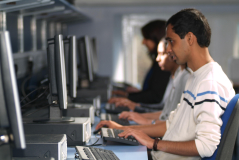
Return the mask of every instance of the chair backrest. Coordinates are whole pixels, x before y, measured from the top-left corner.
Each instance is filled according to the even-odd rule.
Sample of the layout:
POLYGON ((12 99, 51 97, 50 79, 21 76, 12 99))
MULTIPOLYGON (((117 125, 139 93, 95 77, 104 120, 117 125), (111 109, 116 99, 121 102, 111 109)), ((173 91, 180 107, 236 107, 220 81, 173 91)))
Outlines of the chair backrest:
POLYGON ((232 159, 232 156, 235 143, 238 130, 239 126, 239 103, 238 98, 239 100, 239 94, 236 94, 231 100, 228 104, 226 109, 224 113, 221 118, 222 118, 223 124, 221 128, 221 137, 222 137, 219 145, 214 153, 211 157, 206 157, 201 159, 204 160, 228 160, 232 159))

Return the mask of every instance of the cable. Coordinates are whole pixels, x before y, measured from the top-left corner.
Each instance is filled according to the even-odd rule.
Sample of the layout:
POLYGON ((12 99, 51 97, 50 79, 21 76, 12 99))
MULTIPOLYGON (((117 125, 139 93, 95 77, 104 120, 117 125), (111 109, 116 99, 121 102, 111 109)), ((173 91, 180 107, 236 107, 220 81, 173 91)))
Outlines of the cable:
POLYGON ((22 81, 21 90, 23 95, 25 98, 26 97, 26 99, 28 100, 26 101, 30 101, 30 99, 28 97, 27 98, 26 95, 25 88, 24 90, 26 82, 33 76, 31 75, 30 75, 25 79, 24 79, 23 83, 22 81))
POLYGON ((39 97, 40 99, 42 95, 43 96, 46 92, 48 89, 49 88, 45 89, 45 91, 39 95, 36 97, 38 98, 36 98, 31 101, 27 103, 20 107, 23 108, 27 106, 27 105, 39 99, 39 97))
MULTIPOLYGON (((29 57, 28 62, 28 66, 27 75, 30 75, 25 79, 24 79, 23 83, 22 81, 21 89, 23 96, 25 96, 26 97, 26 93, 24 87, 25 89, 25 85, 28 80, 32 77, 32 72, 34 63, 33 62, 32 57, 29 57)), ((27 96, 26 100, 27 98, 27 101, 31 101, 30 100, 27 96)))
MULTIPOLYGON (((24 101, 22 100, 24 100, 29 96, 36 91, 40 89, 44 89, 46 86, 42 86, 38 88, 36 88, 36 89, 32 91, 23 98, 20 102, 20 103, 24 101)), ((48 87, 47 86, 47 88, 48 88, 48 87)))
POLYGON ((97 138, 97 139, 94 143, 89 145, 85 145, 86 147, 95 146, 99 146, 103 144, 96 144, 99 140, 101 138, 96 137, 96 136, 95 134, 95 138, 97 138))
MULTIPOLYGON (((45 105, 48 105, 48 102, 45 97, 42 101, 38 101, 37 103, 34 103, 29 106, 32 108, 36 108, 36 109, 45 105)), ((24 109, 28 109, 28 107, 23 107, 25 108, 21 108, 24 109)))
POLYGON ((48 107, 52 105, 53 104, 49 104, 49 105, 42 107, 37 110, 33 112, 29 113, 23 117, 26 117, 35 113, 38 112, 38 111, 48 107))

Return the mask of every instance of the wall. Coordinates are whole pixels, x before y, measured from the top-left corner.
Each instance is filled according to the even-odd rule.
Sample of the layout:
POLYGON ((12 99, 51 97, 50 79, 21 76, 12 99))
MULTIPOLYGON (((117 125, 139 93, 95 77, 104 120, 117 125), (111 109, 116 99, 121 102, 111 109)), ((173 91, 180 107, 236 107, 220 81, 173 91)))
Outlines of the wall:
MULTIPOLYGON (((120 34, 121 26, 121 17, 124 15, 136 14, 147 15, 157 15, 164 18, 169 17, 173 14, 182 9, 192 7, 201 10, 208 19, 210 25, 212 29, 212 35, 211 44, 209 48, 211 54, 214 59, 219 62, 219 63, 227 74, 228 70, 228 66, 227 62, 229 57, 237 54, 235 50, 236 46, 238 46, 234 42, 237 37, 237 26, 239 19, 239 4, 225 5, 218 5, 214 4, 204 5, 197 5, 175 5, 147 6, 117 6, 80 7, 80 10, 91 18, 91 21, 88 22, 70 25, 68 28, 68 34, 74 34, 78 37, 87 34, 87 35, 96 37, 97 41, 97 46, 99 66, 98 73, 101 75, 107 75, 113 77, 115 69, 116 70, 123 73, 123 69, 116 68, 117 61, 122 55, 122 46, 120 34)), ((123 67, 123 62, 119 66, 123 67)))

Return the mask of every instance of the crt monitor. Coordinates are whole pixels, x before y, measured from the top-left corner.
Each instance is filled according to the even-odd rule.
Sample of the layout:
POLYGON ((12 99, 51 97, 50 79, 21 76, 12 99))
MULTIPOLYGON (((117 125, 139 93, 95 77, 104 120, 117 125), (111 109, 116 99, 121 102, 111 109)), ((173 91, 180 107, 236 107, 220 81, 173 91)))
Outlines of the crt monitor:
POLYGON ((77 68, 76 48, 76 36, 72 35, 74 36, 68 36, 65 38, 64 39, 64 46, 65 64, 66 74, 66 78, 68 89, 68 93, 71 98, 76 98, 77 90, 77 83, 78 79, 77 68))
POLYGON ((23 126, 20 105, 15 73, 13 60, 9 33, 8 31, 1 31, 0 34, 0 89, 0 98, 1 96, 0 105, 0 128, 7 131, 10 135, 10 139, 13 143, 15 148, 20 149, 24 149, 26 146, 23 126))
POLYGON ((80 74, 82 79, 87 79, 91 82, 93 82, 94 77, 93 72, 92 53, 91 55, 92 50, 90 38, 87 36, 83 36, 77 40, 78 50, 80 66, 80 74))

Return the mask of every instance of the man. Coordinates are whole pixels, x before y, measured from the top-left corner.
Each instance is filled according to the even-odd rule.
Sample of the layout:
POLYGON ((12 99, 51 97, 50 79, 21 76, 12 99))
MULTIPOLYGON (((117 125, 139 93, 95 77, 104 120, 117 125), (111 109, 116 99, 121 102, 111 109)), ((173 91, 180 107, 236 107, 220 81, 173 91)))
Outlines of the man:
MULTIPOLYGON (((182 96, 180 105, 171 113, 168 120, 164 123, 156 124, 154 127, 150 126, 140 127, 126 128, 124 132, 118 135, 126 137, 132 135, 142 144, 147 146, 149 149, 154 148, 152 155, 153 159, 183 159, 190 160, 199 159, 202 157, 210 157, 216 149, 221 137, 220 128, 222 124, 221 117, 229 101, 235 94, 231 83, 228 78, 222 70, 218 63, 214 62, 208 51, 208 47, 210 43, 211 30, 206 19, 202 13, 195 9, 184 9, 174 15, 168 20, 166 30, 166 39, 168 43, 167 52, 172 55, 178 64, 183 64, 187 63, 188 67, 192 70, 192 74, 189 78, 186 85, 185 90, 182 96), (163 137, 163 140, 153 139, 149 137, 163 137)), ((96 127, 98 128, 105 124, 113 128, 120 128, 124 129, 125 128, 111 122, 103 122, 96 127)))

